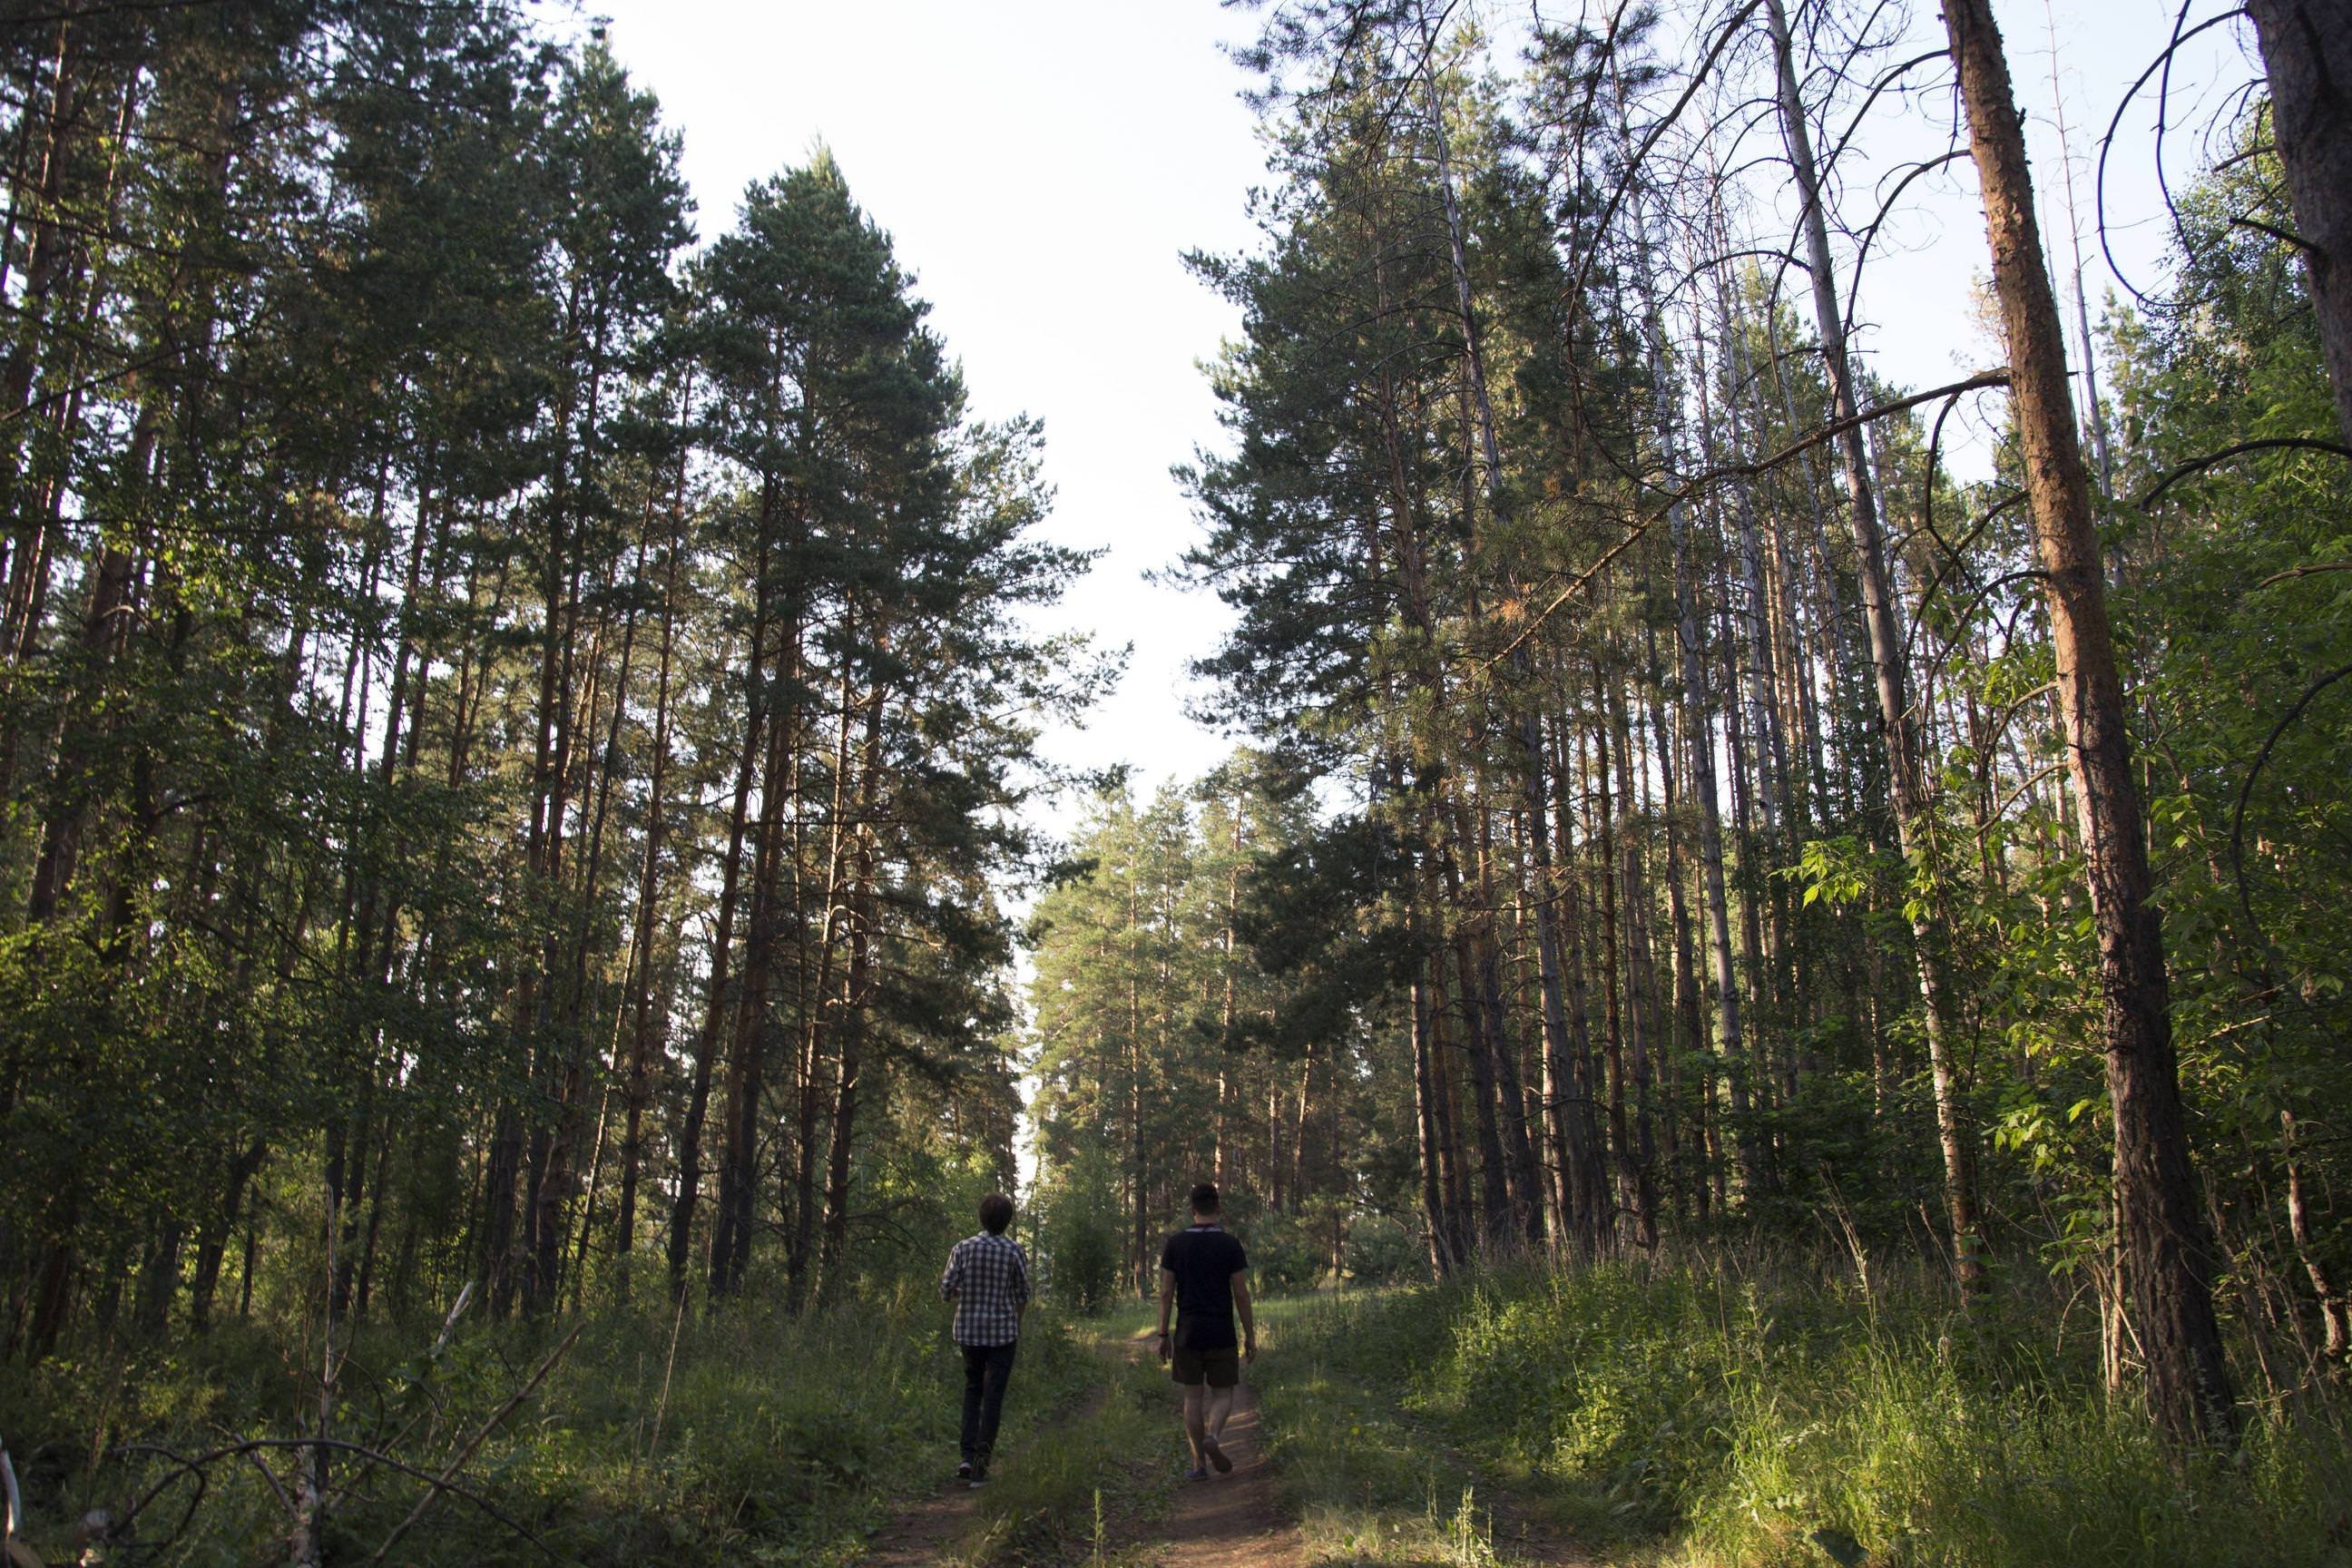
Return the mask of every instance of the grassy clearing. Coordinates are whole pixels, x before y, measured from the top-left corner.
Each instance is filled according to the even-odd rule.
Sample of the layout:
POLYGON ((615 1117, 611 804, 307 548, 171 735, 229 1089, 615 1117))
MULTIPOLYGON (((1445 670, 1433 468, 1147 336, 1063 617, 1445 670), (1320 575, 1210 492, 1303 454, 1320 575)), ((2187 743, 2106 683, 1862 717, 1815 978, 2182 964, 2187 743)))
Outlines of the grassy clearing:
MULTIPOLYGON (((472 1501, 445 1495, 394 1556, 419 1568, 564 1563, 846 1564, 907 1493, 932 1484, 953 1458, 961 1373, 940 1307, 919 1287, 799 1320, 758 1302, 686 1320, 614 1312, 593 1319, 539 1390, 505 1417, 463 1468, 464 1482, 483 1503, 538 1537, 546 1553, 472 1501)), ((124 1517, 134 1500, 161 1485, 131 1531, 150 1546, 111 1561, 211 1566, 253 1562, 257 1543, 287 1539, 289 1511, 257 1466, 240 1457, 212 1462, 184 1528, 194 1486, 159 1450, 193 1456, 255 1438, 280 1439, 316 1432, 316 1353, 297 1331, 255 1325, 165 1350, 0 1369, 0 1427, 25 1482, 33 1542, 50 1562, 73 1561, 76 1523, 94 1507, 124 1517)), ((334 1436, 436 1472, 505 1405, 551 1346, 522 1327, 459 1333, 439 1358, 425 1354, 439 1326, 372 1327, 359 1336, 340 1380, 334 1436)), ((1006 1442, 1018 1444, 1101 1382, 1102 1361, 1066 1322, 1034 1310, 1007 1405, 1006 1442)), ((421 1482, 346 1455, 335 1460, 327 1560, 363 1563, 425 1492, 421 1482)), ((287 1488, 295 1456, 280 1449, 258 1455, 287 1488)))
POLYGON ((2043 1568, 2049 1564, 2318 1568, 2352 1563, 2352 1450, 2341 1402, 2257 1415, 2234 1458, 2172 1464, 2130 1405, 2109 1409, 2085 1345, 2059 1343, 2055 1307, 2030 1278, 1966 1321, 1934 1289, 1880 1288, 1869 1297, 1791 1260, 1735 1264, 1615 1263, 1572 1274, 1501 1273, 1455 1286, 1300 1307, 1276 1320, 1283 1348, 1266 1375, 1268 1421, 1320 1560, 1370 1564, 1479 1564, 1509 1559, 1509 1537, 1520 1524, 1558 1525, 1610 1560, 1700 1565, 2043 1568), (1500 1519, 1485 1513, 1474 1487, 1481 1473, 1510 1497, 1500 1519))

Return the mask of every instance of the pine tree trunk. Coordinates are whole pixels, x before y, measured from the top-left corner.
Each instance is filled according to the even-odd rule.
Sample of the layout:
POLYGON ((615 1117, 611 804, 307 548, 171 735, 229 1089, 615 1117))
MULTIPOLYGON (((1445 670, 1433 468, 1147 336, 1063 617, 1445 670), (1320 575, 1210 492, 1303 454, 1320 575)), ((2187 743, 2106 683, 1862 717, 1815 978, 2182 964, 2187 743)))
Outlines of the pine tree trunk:
POLYGON ((2012 411, 2022 455, 2062 701, 2068 769, 2074 782, 2100 963, 2104 1043, 2115 1126, 2114 1188, 2147 1372, 2148 1400, 2158 1431, 2174 1443, 2233 1439, 2234 1397, 2210 1290, 2213 1254, 2199 1205, 2176 1067, 2159 910, 2155 907, 2124 694, 2105 603, 2105 573, 2068 387, 2063 333, 2035 221, 2031 175, 2011 79, 1989 0, 1945 0, 1944 12, 1985 206, 1993 276, 2011 363, 2012 411))
MULTIPOLYGON (((755 1219, 757 1156, 768 1052, 772 1036, 777 963, 787 910, 782 881, 787 851, 783 819, 790 790, 786 772, 795 730, 788 700, 769 720, 766 754, 761 768, 761 805, 754 829, 753 870, 740 983, 735 1000, 733 1042, 729 1057, 717 1214, 711 1248, 709 1286, 714 1295, 732 1294, 740 1286, 748 1267, 755 1219)), ((799 626, 786 623, 777 686, 787 692, 798 679, 799 626)))
POLYGON ((1411 1047, 1412 1058, 1416 1127, 1420 1157, 1420 1187, 1432 1272, 1442 1279, 1453 1271, 1456 1258, 1449 1241, 1449 1229, 1440 1176, 1440 1144, 1435 1100, 1432 1000, 1424 978, 1426 960, 1417 963, 1409 995, 1411 1047))
POLYGON ((2338 0, 2248 0, 2271 89, 2273 131, 2286 179, 2326 365, 2344 439, 2352 444, 2352 9, 2338 0))
MULTIPOLYGON (((1650 1012, 1647 906, 1649 896, 1643 882, 1641 852, 1631 825, 1637 807, 1630 732, 1621 680, 1608 683, 1606 721, 1614 741, 1618 809, 1622 828, 1617 837, 1624 944, 1629 1082, 1621 1086, 1631 1108, 1631 1125, 1619 1125, 1618 1135, 1625 1141, 1618 1156, 1637 1243, 1654 1248, 1659 1240, 1654 1138, 1651 1113, 1653 1035, 1650 1012)), ((1626 1121, 1612 1097, 1612 1123, 1626 1121)))
POLYGON ((1478 884, 1482 904, 1479 956, 1483 998, 1492 1024, 1491 1036, 1503 1116, 1503 1133, 1516 1221, 1521 1240, 1537 1248, 1543 1244, 1545 1226, 1540 1165, 1528 1127, 1525 1080, 1517 1050, 1514 1047, 1502 981, 1504 937, 1501 920, 1501 879, 1495 871, 1494 813, 1485 805, 1489 796, 1481 777, 1478 854, 1478 884))
MULTIPOLYGON (((667 822, 666 802, 670 759, 671 695, 678 582, 684 542, 686 466, 682 450, 671 505, 671 533, 667 559, 644 847, 640 860, 632 935, 629 1053, 624 1080, 624 1126, 620 1151, 621 1163, 613 1251, 624 1263, 619 1284, 625 1293, 629 1284, 625 1262, 635 1251, 637 1192, 645 1149, 644 1120, 651 1100, 653 1063, 660 1049, 654 1004, 654 969, 661 864, 667 822)), ((681 411, 690 403, 690 391, 681 398, 681 411)))
MULTIPOLYGON (((1582 882, 1573 833, 1572 787, 1555 791, 1552 829, 1557 862, 1567 869, 1556 895, 1561 910, 1560 928, 1565 939, 1564 974, 1569 1003, 1569 1057, 1560 1110, 1565 1151, 1563 1181, 1573 1220, 1573 1232, 1580 1250, 1588 1257, 1599 1251, 1611 1226, 1608 1182, 1599 1123, 1585 952, 1582 882)), ((1552 760, 1552 776, 1571 784, 1575 776, 1568 765, 1565 734, 1557 735, 1552 760)))
MULTIPOLYGON (((1707 1064, 1706 1037, 1696 972, 1695 942, 1685 891, 1688 877, 1678 805, 1674 747, 1664 710, 1664 681, 1653 629, 1644 628, 1649 673, 1644 684, 1652 745, 1657 760, 1665 826, 1668 915, 1672 952, 1675 1051, 1692 1063, 1707 1064)), ((1694 1133, 1703 1168, 1694 1184, 1702 1219, 1707 1212, 1710 1188, 1720 1189, 1721 1173, 1709 1156, 1709 1141, 1713 1134, 1716 1072, 1706 1067, 1697 1089, 1694 1133)))
POLYGON ((1692 793, 1697 805, 1699 859, 1716 1005, 1717 1056, 1729 1081, 1734 1139, 1738 1154, 1746 1199, 1752 1204, 1769 1185, 1751 1110, 1751 1080, 1734 957, 1713 742, 1707 711, 1706 677, 1699 635, 1695 575, 1685 510, 1679 501, 1669 508, 1669 532, 1678 609, 1676 644, 1682 687, 1682 706, 1692 793))
MULTIPOLYGON (((743 852, 747 835, 750 796, 765 740, 768 703, 759 674, 765 649, 765 614, 755 613, 745 666, 750 697, 743 742, 739 752, 702 1026, 696 1040, 688 1099, 677 1139, 677 1185, 671 1209, 666 1258, 673 1299, 683 1297, 700 1192, 704 1132, 714 1073, 728 1019, 733 1012, 730 958, 740 891, 743 852)), ((764 613, 767 552, 763 543, 758 556, 755 579, 761 585, 761 611, 764 613)))
POLYGON ((1627 1118, 1624 1041, 1630 1011, 1619 958, 1626 951, 1619 916, 1619 855, 1609 715, 1605 692, 1609 674, 1597 656, 1594 661, 1594 763, 1591 775, 1595 791, 1591 840, 1596 848, 1595 874, 1601 906, 1599 945, 1605 1021, 1602 1056, 1605 1076, 1609 1163, 1614 1175, 1612 1210, 1631 1212, 1635 1182, 1627 1118))
POLYGON ((878 910, 873 837, 883 763, 880 742, 886 693, 878 687, 866 700, 861 778, 856 797, 857 820, 849 826, 855 847, 849 916, 849 956, 839 1037, 838 1082, 829 1148, 824 1227, 819 1266, 820 1289, 837 1298, 836 1281, 845 1252, 851 1188, 851 1161, 861 1081, 863 1047, 872 994, 875 927, 878 910))
MULTIPOLYGON (((1486 508, 1495 533, 1508 534, 1508 519, 1504 503, 1505 474, 1487 377, 1482 328, 1468 272, 1466 233, 1451 163, 1450 142, 1435 72, 1435 39, 1427 34, 1425 15, 1423 71, 1457 308, 1464 329, 1464 362, 1480 456, 1484 462, 1486 508)), ((1516 689, 1507 703, 1505 727, 1515 748, 1524 813, 1536 824, 1545 820, 1549 788, 1538 718, 1532 691, 1532 662, 1525 636, 1512 638, 1509 659, 1516 689)), ((1539 985, 1547 1038, 1558 1042, 1564 1028, 1556 917, 1548 900, 1537 904, 1539 985)), ((1526 1203, 1532 1204, 1532 1160, 1522 1135, 1514 1149, 1526 1203)), ((1516 567, 1501 567, 1504 590, 1514 602, 1525 597, 1516 567)), ((1534 1214, 1522 1215, 1522 1232, 1533 1235, 1534 1214)), ((1499 1031, 1490 1031, 1490 1044, 1500 1052, 1499 1031)))

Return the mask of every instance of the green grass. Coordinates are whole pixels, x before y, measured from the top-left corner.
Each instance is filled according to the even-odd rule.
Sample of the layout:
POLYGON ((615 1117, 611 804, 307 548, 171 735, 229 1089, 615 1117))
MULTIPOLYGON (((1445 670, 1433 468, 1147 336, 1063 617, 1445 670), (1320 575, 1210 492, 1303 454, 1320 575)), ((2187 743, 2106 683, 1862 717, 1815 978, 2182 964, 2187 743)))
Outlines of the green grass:
POLYGON ((1166 1510, 1175 1472, 1169 1459, 1177 1433, 1164 1378, 1156 1366, 1127 1355, 1119 1321, 1089 1325, 1086 1337, 1097 1381, 1091 1393, 1043 1426, 1032 1441, 1014 1447, 982 1494, 977 1527, 958 1553, 968 1568, 1065 1563, 1107 1568, 1145 1561, 1129 1543, 1166 1510))
POLYGON ((2177 1461, 2158 1448, 2131 1401, 2110 1407, 2084 1347, 2059 1348, 2042 1282, 2027 1278, 1966 1320, 1926 1287, 1862 1293, 1796 1261, 1744 1264, 1616 1263, 1572 1273, 1507 1272, 1456 1285, 1305 1307, 1275 1319, 1279 1348, 1263 1378, 1275 1447, 1322 1562, 1467 1564, 1510 1560, 1510 1538, 1523 1523, 1568 1531, 1612 1560, 1701 1565, 2041 1568, 2052 1564, 2319 1568, 2352 1563, 2352 1453, 2340 1401, 2252 1415, 2242 1451, 2230 1459, 2177 1461))
MULTIPOLYGON (((915 1289, 801 1319, 754 1300, 706 1316, 614 1312, 593 1319, 541 1387, 503 1421, 463 1469, 467 1487, 567 1562, 824 1565, 850 1563, 908 1493, 932 1484, 953 1458, 962 1371, 938 1303, 915 1289)), ((72 1561, 75 1523, 92 1507, 126 1514, 133 1499, 164 1483, 134 1526, 143 1542, 170 1535, 195 1489, 148 1444, 191 1455, 247 1439, 297 1436, 316 1408, 315 1355, 297 1327, 226 1326, 194 1344, 0 1369, 0 1429, 26 1482, 33 1542, 50 1562, 72 1561)), ((439 1359, 426 1354, 439 1324, 371 1326, 359 1335, 340 1381, 336 1435, 436 1471, 499 1410, 551 1345, 523 1326, 460 1331, 439 1359)), ((286 1539, 288 1512, 257 1467, 241 1458, 206 1466, 204 1493, 169 1546, 136 1560, 203 1568, 252 1562, 255 1542, 286 1539)), ((1005 1442, 1017 1445, 1100 1383, 1101 1360, 1066 1322, 1033 1311, 1007 1405, 1005 1442)), ((444 1496, 394 1556, 419 1568, 548 1562, 514 1531, 457 1496, 444 1496)), ((335 1485, 357 1478, 330 1515, 329 1561, 364 1562, 424 1492, 420 1481, 339 1458, 335 1485)), ((284 1486, 291 1456, 264 1453, 284 1486)))
POLYGON ((1418 1365, 1427 1292, 1385 1289, 1338 1297, 1293 1298, 1262 1303, 1259 1314, 1264 1352, 1256 1372, 1267 1443, 1313 1561, 1363 1568, 1486 1568, 1507 1560, 1494 1542, 1513 1533, 1508 1522, 1498 1531, 1489 1505, 1480 1500, 1489 1475, 1432 1422, 1411 1408, 1418 1365))

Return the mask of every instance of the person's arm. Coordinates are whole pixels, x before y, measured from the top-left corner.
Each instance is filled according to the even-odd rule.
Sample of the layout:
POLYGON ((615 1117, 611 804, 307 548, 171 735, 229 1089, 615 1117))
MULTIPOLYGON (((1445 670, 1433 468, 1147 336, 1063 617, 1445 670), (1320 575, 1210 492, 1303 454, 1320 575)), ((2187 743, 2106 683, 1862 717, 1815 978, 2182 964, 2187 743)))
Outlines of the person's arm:
POLYGON ((1231 1290, 1244 1331, 1244 1360, 1255 1362, 1255 1335, 1254 1309, 1248 1288, 1245 1270, 1237 1270, 1231 1278, 1231 1290))
POLYGON ((954 1302, 960 1290, 962 1273, 963 1250, 960 1243, 951 1252, 948 1266, 944 1271, 940 1283, 940 1295, 944 1301, 954 1302))
POLYGON ((1171 1359, 1170 1321, 1176 1291, 1176 1275, 1163 1265, 1160 1272, 1158 1350, 1160 1360, 1166 1361, 1171 1359))

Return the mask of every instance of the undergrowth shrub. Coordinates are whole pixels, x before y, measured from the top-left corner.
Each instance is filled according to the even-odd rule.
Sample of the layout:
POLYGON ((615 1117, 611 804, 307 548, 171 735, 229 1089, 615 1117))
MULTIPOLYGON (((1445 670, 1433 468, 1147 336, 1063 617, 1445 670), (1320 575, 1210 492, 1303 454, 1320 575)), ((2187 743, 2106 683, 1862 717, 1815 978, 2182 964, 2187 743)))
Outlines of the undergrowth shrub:
MULTIPOLYGON (((562 1561, 589 1564, 848 1563, 899 1496, 953 1465, 962 1374, 942 1308, 919 1280, 840 1308, 798 1316, 755 1298, 701 1313, 608 1311, 593 1319, 540 1388, 501 1422, 461 1472, 479 1503, 445 1495, 394 1555, 421 1568, 548 1561, 515 1527, 530 1531, 562 1561)), ((73 1560, 68 1543, 89 1510, 130 1513, 132 1501, 162 1484, 128 1533, 149 1545, 109 1559, 125 1563, 226 1564, 252 1562, 255 1542, 287 1538, 286 1507, 248 1459, 207 1464, 202 1497, 168 1458, 315 1433, 317 1347, 257 1327, 227 1323, 199 1342, 0 1369, 0 1428, 25 1484, 32 1542, 51 1562, 73 1560)), ((521 1325, 461 1327, 439 1356, 428 1354, 438 1323, 363 1325, 338 1379, 334 1436, 434 1473, 512 1396, 555 1343, 553 1335, 521 1325)), ((1032 1310, 1006 1409, 1008 1442, 1096 1380, 1096 1363, 1058 1319, 1032 1310)), ((421 1482, 338 1453, 329 1534, 330 1560, 365 1561, 422 1494, 421 1482)), ((289 1484, 292 1453, 263 1450, 279 1487, 289 1484)))
POLYGON ((2313 1567, 2352 1564, 2352 1452, 2342 1396, 2313 1393, 2284 1407, 2249 1409, 2243 1447, 2226 1458, 2167 1454, 2133 1399, 2108 1401, 2088 1336, 2061 1333, 2062 1309, 2046 1282, 2020 1271, 1968 1315, 1925 1277, 1858 1286, 1850 1270, 1796 1258, 1736 1262, 1613 1262, 1571 1271, 1499 1269, 1436 1288, 1377 1295, 1300 1312, 1288 1321, 1269 1418, 1292 1458, 1303 1504, 1356 1513, 1325 1533, 1370 1536, 1476 1465, 1591 1538, 1682 1563, 1895 1568, 2039 1568, 2053 1563, 2313 1567))
POLYGON ((1595 1271, 1534 1280, 1507 1275, 1469 1291, 1452 1324, 1445 1353, 1433 1363, 1416 1400, 1420 1407, 1461 1420, 1473 1412, 1497 1447, 1531 1470, 1585 1479, 1601 1488, 1614 1512, 1655 1522, 1669 1518, 1685 1488, 1719 1450, 1727 1348, 1687 1279, 1639 1279, 1629 1274, 1595 1271))

